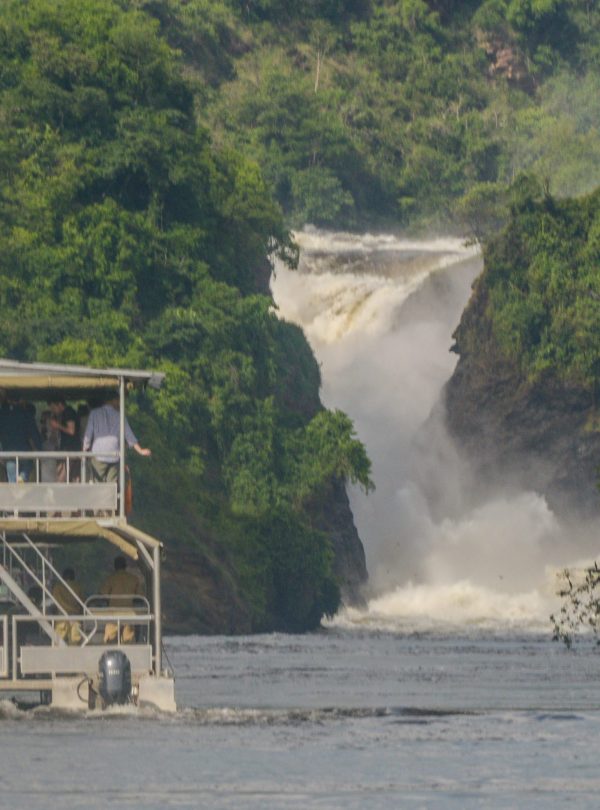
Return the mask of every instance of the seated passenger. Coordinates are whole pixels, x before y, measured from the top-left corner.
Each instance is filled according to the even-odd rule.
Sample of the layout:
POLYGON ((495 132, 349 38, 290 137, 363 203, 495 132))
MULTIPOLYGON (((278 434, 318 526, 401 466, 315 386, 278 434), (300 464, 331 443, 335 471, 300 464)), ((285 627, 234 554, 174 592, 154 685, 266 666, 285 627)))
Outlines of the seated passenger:
MULTIPOLYGON (((66 584, 58 580, 53 587, 52 596, 58 605, 69 615, 78 615, 82 614, 83 590, 76 580, 74 569, 67 568, 62 572, 62 577, 66 584)), ((77 621, 70 622, 62 619, 56 622, 55 627, 57 634, 69 644, 79 644, 81 640, 81 624, 77 621)))
MULTIPOLYGON (((136 601, 134 597, 144 595, 145 590, 142 580, 132 572, 127 570, 127 565, 125 557, 117 556, 114 561, 114 572, 107 577, 100 588, 100 594, 110 596, 109 607, 118 609, 129 608, 133 610, 136 601)), ((104 643, 112 643, 117 637, 117 625, 113 623, 107 623, 104 634, 104 643)), ((134 628, 130 625, 123 625, 121 633, 121 642, 130 643, 134 641, 136 636, 134 628)))

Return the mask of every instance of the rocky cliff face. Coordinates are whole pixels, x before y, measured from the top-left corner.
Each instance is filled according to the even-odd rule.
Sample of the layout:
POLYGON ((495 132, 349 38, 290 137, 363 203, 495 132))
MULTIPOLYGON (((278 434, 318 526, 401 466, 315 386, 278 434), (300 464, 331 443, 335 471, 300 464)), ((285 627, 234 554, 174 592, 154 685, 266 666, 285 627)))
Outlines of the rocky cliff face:
POLYGON ((600 413, 595 408, 590 391, 564 384, 550 374, 533 383, 524 378, 515 362, 504 358, 495 342, 487 314, 487 294, 484 275, 478 282, 455 335, 456 343, 454 349, 461 357, 444 391, 447 427, 462 453, 468 457, 473 474, 474 488, 498 487, 533 490, 545 496, 551 508, 562 517, 583 517, 600 514, 600 498, 596 484, 600 462, 600 413))
MULTIPOLYGON (((167 548, 164 570, 163 601, 165 609, 165 628, 167 633, 182 634, 191 633, 214 634, 247 634, 253 631, 249 608, 236 585, 237 576, 229 561, 219 552, 219 543, 207 535, 201 538, 200 547, 181 549, 175 536, 170 537, 165 529, 161 534, 167 548)), ((361 590, 367 579, 364 549, 354 523, 344 483, 336 480, 312 511, 314 525, 329 538, 334 555, 332 567, 345 605, 362 604, 361 590)))
POLYGON ((357 605, 363 603, 362 588, 368 577, 364 549, 355 526, 344 482, 334 480, 326 499, 317 511, 315 522, 318 528, 326 533, 331 543, 334 555, 333 564, 333 571, 341 590, 342 602, 346 605, 357 605))

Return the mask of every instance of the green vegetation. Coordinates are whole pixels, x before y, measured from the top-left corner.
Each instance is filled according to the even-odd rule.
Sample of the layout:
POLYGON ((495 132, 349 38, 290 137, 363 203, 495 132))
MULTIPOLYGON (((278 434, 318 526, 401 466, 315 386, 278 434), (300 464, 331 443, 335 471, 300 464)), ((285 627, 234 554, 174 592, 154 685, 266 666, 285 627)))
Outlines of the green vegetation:
MULTIPOLYGON (((197 87, 186 77, 181 55, 164 39, 159 22, 139 4, 104 0, 6 0, 0 26, 0 355, 22 359, 163 368, 169 376, 162 392, 132 404, 132 421, 156 454, 150 463, 138 462, 134 470, 142 498, 137 504, 139 522, 156 531, 183 560, 187 549, 199 549, 247 612, 247 629, 315 627, 323 613, 336 610, 339 598, 327 538, 313 525, 312 508, 335 475, 369 485, 369 462, 345 415, 322 410, 318 399, 319 371, 300 330, 278 320, 265 290, 269 256, 278 255, 293 265, 296 255, 279 208, 268 192, 258 166, 226 144, 219 147, 196 119, 197 87)), ((181 5, 180 12, 193 16, 202 4, 181 5)))
POLYGON ((267 291, 273 257, 294 265, 298 255, 287 228, 308 223, 348 227, 458 225, 481 237, 505 220, 505 204, 513 211, 507 232, 488 246, 487 313, 497 343, 532 378, 553 369, 596 390, 600 364, 596 335, 600 289, 593 274, 598 252, 598 195, 578 203, 558 202, 560 196, 593 189, 600 181, 600 6, 584 0, 266 0, 4 0, 0 17, 0 354, 16 358, 163 368, 169 374, 164 391, 131 404, 142 437, 157 451, 153 462, 133 464, 145 498, 137 503, 139 521, 160 534, 182 559, 190 548, 202 556, 209 580, 226 590, 251 629, 310 627, 338 603, 330 550, 317 521, 336 477, 370 486, 369 461, 346 416, 320 407, 318 367, 300 330, 278 319, 267 291), (545 191, 531 187, 505 191, 524 168, 542 178, 545 191))
POLYGON ((600 631, 600 600, 598 589, 600 585, 600 570, 596 562, 579 572, 566 569, 561 572, 558 595, 563 601, 560 609, 557 615, 551 615, 550 620, 553 625, 553 640, 562 641, 570 650, 577 635, 583 632, 592 632, 597 644, 600 643, 599 635, 600 631))
MULTIPOLYGON (((488 334, 494 347, 517 366, 523 377, 531 383, 549 376, 563 384, 575 385, 590 391, 596 405, 600 372, 600 278, 598 272, 600 253, 600 190, 578 200, 556 200, 540 187, 535 180, 524 176, 513 188, 510 219, 504 230, 487 242, 484 254, 486 269, 477 284, 475 300, 470 308, 481 312, 476 341, 481 345, 481 335, 488 334)), ((470 319, 466 318, 456 334, 460 351, 470 351, 470 319)))
POLYGON ((268 185, 291 223, 359 227, 370 226, 463 225, 463 202, 475 189, 484 194, 511 183, 519 171, 534 171, 548 180, 552 194, 569 195, 592 190, 600 181, 600 5, 589 0, 319 0, 297 3, 270 0, 154 0, 143 5, 160 19, 167 37, 182 50, 198 85, 197 115, 221 143, 233 146, 258 162, 268 185))

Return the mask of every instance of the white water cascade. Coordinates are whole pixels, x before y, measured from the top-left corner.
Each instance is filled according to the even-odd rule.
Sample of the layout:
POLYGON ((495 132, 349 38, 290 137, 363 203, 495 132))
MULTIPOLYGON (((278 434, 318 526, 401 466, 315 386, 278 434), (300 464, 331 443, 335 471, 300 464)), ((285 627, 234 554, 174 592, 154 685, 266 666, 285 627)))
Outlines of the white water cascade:
POLYGON ((281 317, 302 326, 322 368, 324 405, 348 412, 372 460, 376 491, 368 496, 355 488, 349 491, 355 521, 367 555, 371 597, 366 610, 348 609, 334 621, 393 629, 463 626, 549 628, 548 616, 555 605, 556 568, 590 556, 590 528, 567 536, 541 496, 533 492, 499 493, 484 503, 469 503, 469 472, 445 431, 442 416, 430 416, 458 359, 450 351, 453 331, 468 300, 472 283, 482 267, 477 250, 454 238, 410 241, 390 235, 356 235, 307 229, 295 235, 302 251, 297 272, 278 265, 271 287, 281 317))

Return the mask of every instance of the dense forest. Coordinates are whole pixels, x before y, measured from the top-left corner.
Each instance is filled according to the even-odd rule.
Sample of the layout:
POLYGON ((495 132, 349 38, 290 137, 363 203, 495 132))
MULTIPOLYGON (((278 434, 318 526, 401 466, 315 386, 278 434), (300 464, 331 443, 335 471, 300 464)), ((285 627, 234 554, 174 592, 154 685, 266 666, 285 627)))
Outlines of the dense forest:
POLYGON ((308 0, 300 4, 276 0, 172 0, 148 3, 172 41, 182 51, 199 86, 196 115, 209 126, 220 145, 233 145, 258 162, 269 188, 294 226, 310 222, 320 225, 448 228, 478 225, 497 193, 523 170, 537 172, 555 194, 568 195, 592 190, 600 181, 600 4, 585 0, 308 0))
MULTIPOLYGON (((136 467, 139 521, 167 542, 171 565, 185 577, 187 562, 198 550, 215 588, 214 602, 237 607, 229 626, 246 629, 311 627, 338 605, 339 589, 332 572, 330 547, 312 517, 334 481, 350 479, 369 487, 369 461, 345 414, 323 410, 318 399, 319 369, 300 330, 277 319, 268 293, 269 255, 294 263, 296 255, 280 210, 268 192, 257 165, 232 148, 216 148, 208 130, 197 122, 194 84, 187 79, 180 54, 162 37, 158 21, 134 5, 107 0, 19 1, 5 4, 0 29, 0 355, 15 358, 163 369, 168 382, 158 395, 130 404, 132 423, 154 453, 153 461, 136 467)), ((204 596, 174 592, 178 612, 199 618, 195 626, 212 629, 204 596)), ((227 630, 228 619, 213 623, 227 630)))
MULTIPOLYGON (((507 186, 524 170, 538 174, 546 218, 540 228, 561 229, 551 211, 560 210, 575 233, 591 222, 592 201, 571 216, 554 197, 592 189, 600 180, 600 7, 588 0, 305 0, 2 0, 0 26, 0 357, 161 369, 168 373, 164 390, 130 403, 132 423, 154 453, 153 462, 133 461, 138 493, 136 520, 165 540, 172 553, 173 625, 211 630, 305 629, 338 607, 340 592, 322 516, 344 480, 371 487, 369 460, 346 415, 321 408, 319 368, 301 331, 277 318, 268 288, 274 258, 294 266, 298 255, 289 229, 310 222, 322 226, 469 229, 478 235, 502 218, 507 186), (185 580, 200 567, 204 578, 185 580)), ((532 374, 553 362, 595 381, 600 363, 586 342, 594 327, 597 285, 583 273, 576 282, 586 293, 568 316, 551 303, 555 255, 545 240, 545 258, 524 264, 519 287, 497 275, 495 328, 507 351, 521 351, 532 374), (562 356, 553 356, 546 337, 568 331, 562 356), (587 335, 564 323, 582 315, 587 335)), ((594 228, 579 238, 577 255, 593 266, 594 228)))

